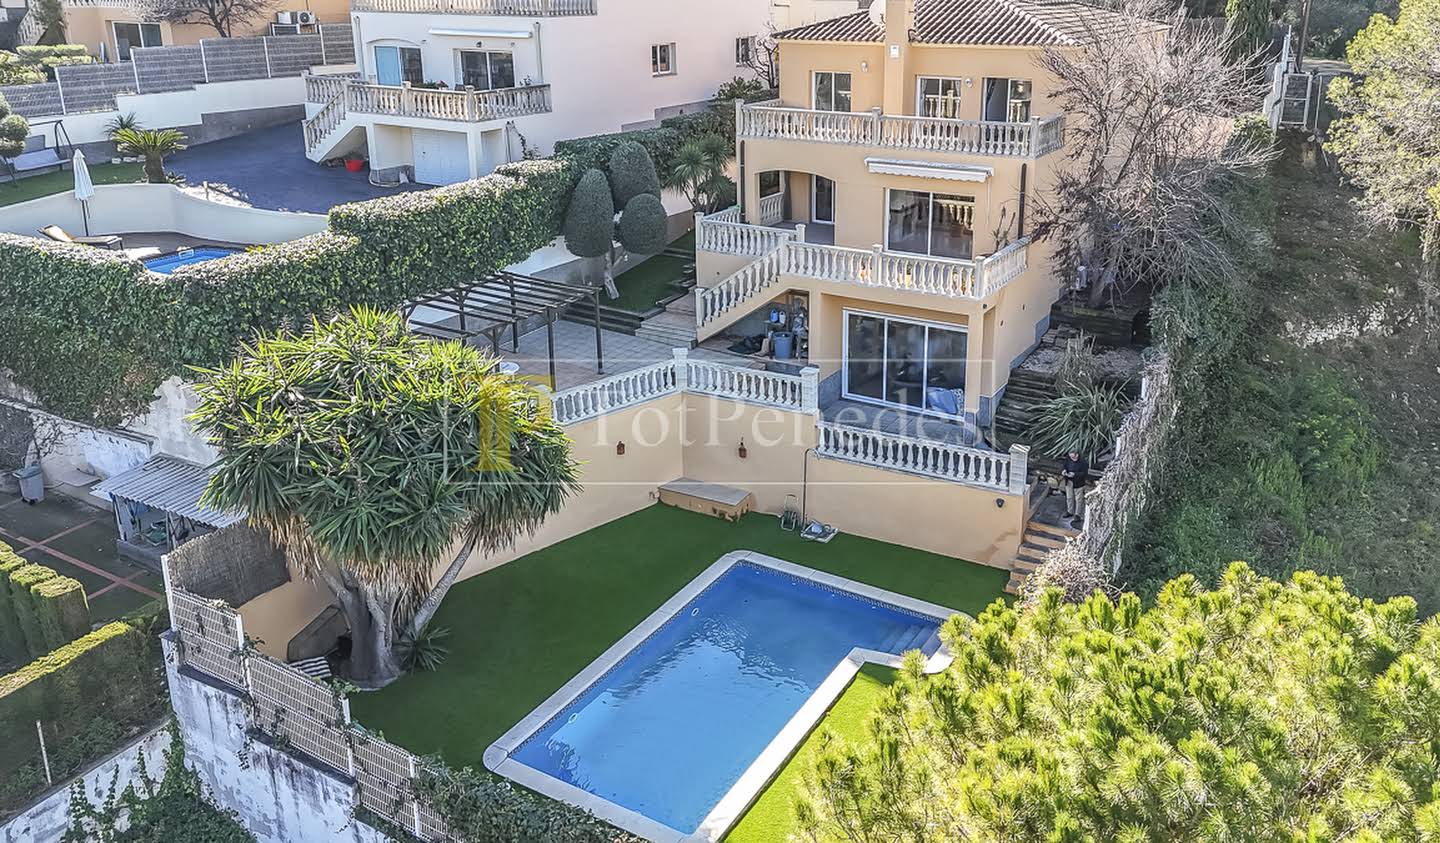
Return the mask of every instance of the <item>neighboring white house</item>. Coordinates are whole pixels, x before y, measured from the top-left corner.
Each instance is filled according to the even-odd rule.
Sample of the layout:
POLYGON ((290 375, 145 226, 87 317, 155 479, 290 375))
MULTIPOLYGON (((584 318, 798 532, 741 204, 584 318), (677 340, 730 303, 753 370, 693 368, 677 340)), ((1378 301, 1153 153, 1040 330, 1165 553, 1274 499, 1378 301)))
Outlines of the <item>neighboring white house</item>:
POLYGON ((484 175, 497 165, 522 158, 527 148, 546 156, 557 140, 621 130, 701 108, 723 82, 752 73, 744 64, 755 40, 776 23, 788 25, 833 14, 838 3, 856 9, 856 0, 571 0, 354 0, 351 11, 359 78, 308 76, 306 135, 307 155, 316 162, 365 149, 372 170, 389 175, 402 170, 420 184, 448 184, 484 175))

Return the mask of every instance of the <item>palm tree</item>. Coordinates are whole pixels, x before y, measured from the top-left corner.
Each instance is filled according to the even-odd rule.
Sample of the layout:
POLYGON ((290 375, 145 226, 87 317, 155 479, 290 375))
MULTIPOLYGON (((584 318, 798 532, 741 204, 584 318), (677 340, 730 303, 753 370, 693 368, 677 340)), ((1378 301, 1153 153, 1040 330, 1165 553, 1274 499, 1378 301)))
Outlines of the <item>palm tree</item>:
POLYGON ((684 144, 676 151, 667 175, 666 186, 681 191, 696 209, 706 212, 712 211, 729 190, 732 184, 725 172, 732 154, 724 137, 717 135, 708 135, 684 144))
POLYGON ((222 369, 203 372, 194 424, 220 449, 217 471, 204 494, 207 503, 230 511, 242 510, 281 545, 300 574, 330 588, 349 624, 353 643, 349 672, 358 685, 378 688, 399 677, 406 652, 421 636, 472 552, 494 553, 533 533, 578 487, 578 474, 564 430, 537 406, 535 389, 519 379, 495 374, 495 360, 460 342, 431 342, 410 334, 398 314, 361 309, 327 323, 314 323, 306 332, 263 336, 222 369))
POLYGON ((186 148, 186 135, 174 129, 142 129, 130 127, 116 129, 112 137, 120 154, 135 156, 143 156, 145 160, 144 169, 147 182, 156 184, 165 183, 166 178, 163 166, 163 157, 186 148))

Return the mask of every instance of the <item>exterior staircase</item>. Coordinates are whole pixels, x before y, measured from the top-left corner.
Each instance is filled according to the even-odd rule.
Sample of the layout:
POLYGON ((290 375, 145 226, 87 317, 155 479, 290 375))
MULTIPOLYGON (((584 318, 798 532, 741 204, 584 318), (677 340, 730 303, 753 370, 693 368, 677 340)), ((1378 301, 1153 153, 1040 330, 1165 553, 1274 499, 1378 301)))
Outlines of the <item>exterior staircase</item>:
POLYGON ((1060 395, 1052 375, 1017 368, 1011 372, 1004 392, 995 413, 995 429, 1005 441, 1028 441, 1028 431, 1044 406, 1051 400, 1060 395))
MULTIPOLYGON (((600 310, 600 328, 607 330, 630 335, 635 335, 643 320, 638 314, 608 306, 603 302, 603 295, 600 310)), ((594 304, 586 298, 570 305, 562 314, 562 318, 567 321, 592 327, 595 323, 594 304)))
POLYGON ((644 320, 633 333, 638 338, 660 343, 672 348, 691 348, 697 343, 695 300, 694 295, 685 295, 669 303, 661 313, 644 320))
POLYGON ((1027 525, 1018 553, 1010 564, 1010 577, 1005 587, 1006 592, 1013 595, 1019 594, 1021 588, 1029 575, 1043 563, 1045 555, 1054 549, 1064 547, 1069 540, 1079 535, 1079 531, 1068 527, 1041 523, 1033 519, 1027 525))

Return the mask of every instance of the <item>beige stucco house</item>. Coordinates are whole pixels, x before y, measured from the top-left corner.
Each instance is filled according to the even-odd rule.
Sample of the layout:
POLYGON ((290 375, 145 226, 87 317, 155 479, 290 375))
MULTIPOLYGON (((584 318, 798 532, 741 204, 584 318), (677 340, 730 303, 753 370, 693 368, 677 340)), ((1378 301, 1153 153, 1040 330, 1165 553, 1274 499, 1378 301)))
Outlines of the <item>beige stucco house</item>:
POLYGON ((805 320, 797 334, 798 359, 819 368, 821 403, 885 408, 954 422, 977 436, 990 419, 1011 371, 1042 337, 1063 282, 1052 269, 1048 244, 1032 241, 1036 203, 1046 193, 1065 154, 1065 118, 1051 97, 1056 85, 1039 64, 1044 50, 1074 45, 1121 20, 1116 12, 1067 0, 877 0, 868 10, 779 32, 782 78, 779 100, 737 109, 739 210, 700 219, 697 330, 701 342, 725 332, 754 333, 756 316, 780 308, 805 320))

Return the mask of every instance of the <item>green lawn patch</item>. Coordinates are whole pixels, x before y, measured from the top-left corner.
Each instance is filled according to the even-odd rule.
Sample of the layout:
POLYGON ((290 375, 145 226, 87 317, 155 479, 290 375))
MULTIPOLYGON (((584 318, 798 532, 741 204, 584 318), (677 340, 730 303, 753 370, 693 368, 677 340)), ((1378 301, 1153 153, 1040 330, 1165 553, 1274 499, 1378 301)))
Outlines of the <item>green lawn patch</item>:
POLYGON ((672 283, 680 281, 686 264, 693 263, 693 259, 685 259, 661 253, 645 259, 637 265, 615 278, 617 289, 620 294, 618 299, 601 301, 609 306, 637 313, 645 312, 655 306, 657 300, 677 292, 672 283))
POLYGON ((1005 571, 845 534, 824 545, 801 541, 796 534, 781 531, 774 516, 751 514, 737 524, 657 504, 455 585, 433 623, 450 630, 450 655, 440 670, 409 675, 380 692, 352 696, 352 711, 358 722, 419 754, 440 753, 450 765, 480 767, 484 749, 704 569, 730 550, 749 549, 974 614, 1002 595, 1005 571))
MULTIPOLYGON (((73 172, 65 170, 24 178, 16 182, 6 182, 0 185, 0 207, 72 190, 74 185, 73 172)), ((124 163, 120 164, 101 163, 89 165, 89 170, 94 184, 99 185, 132 183, 144 181, 143 168, 140 163, 124 163)))
POLYGON ((821 752, 821 734, 828 732, 853 744, 865 740, 869 717, 879 704, 887 688, 895 681, 896 669, 868 663, 862 668, 825 716, 740 820, 723 839, 727 843, 773 843, 787 840, 794 827, 794 806, 801 789, 804 771, 811 768, 821 752))

